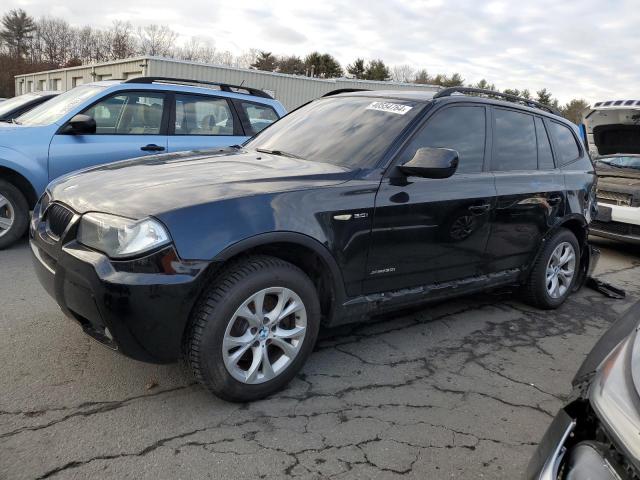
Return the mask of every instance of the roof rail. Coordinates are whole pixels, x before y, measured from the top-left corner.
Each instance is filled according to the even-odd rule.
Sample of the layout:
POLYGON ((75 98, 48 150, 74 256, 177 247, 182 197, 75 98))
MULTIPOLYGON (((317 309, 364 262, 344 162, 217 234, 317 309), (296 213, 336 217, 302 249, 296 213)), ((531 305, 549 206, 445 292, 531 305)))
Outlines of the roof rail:
POLYGON ((218 82, 214 82, 201 80, 187 79, 167 77, 155 77, 148 76, 144 77, 135 77, 124 81, 123 83, 152 84, 153 83, 172 83, 206 85, 217 86, 221 90, 226 92, 239 93, 234 90, 245 90, 251 95, 259 97, 273 99, 273 97, 262 90, 256 88, 239 85, 235 85, 218 82))
POLYGON ((322 96, 322 97, 326 97, 335 95, 343 93, 349 93, 363 91, 369 91, 369 89, 355 88, 343 88, 339 89, 336 89, 328 92, 323 95, 322 96))
POLYGON ((467 87, 451 87, 438 91, 433 98, 438 98, 450 96, 456 93, 465 94, 470 94, 483 95, 493 97, 499 97, 511 102, 521 104, 533 108, 544 110, 555 115, 561 116, 561 113, 553 107, 525 98, 492 90, 467 87))

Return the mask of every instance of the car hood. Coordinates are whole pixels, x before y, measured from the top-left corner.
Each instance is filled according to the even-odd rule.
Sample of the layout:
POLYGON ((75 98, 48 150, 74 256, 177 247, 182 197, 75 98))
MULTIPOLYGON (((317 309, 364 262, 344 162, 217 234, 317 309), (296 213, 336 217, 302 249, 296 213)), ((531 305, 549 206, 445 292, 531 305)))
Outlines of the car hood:
POLYGON ((98 211, 134 218, 160 214, 186 207, 239 197, 326 186, 344 182, 354 175, 355 171, 334 165, 249 151, 228 149, 204 152, 185 152, 152 156, 118 162, 72 173, 57 180, 49 186, 53 199, 65 203, 78 212, 98 211))
POLYGON ((595 159, 599 156, 618 154, 640 154, 640 106, 626 108, 622 107, 606 107, 589 110, 583 119, 586 130, 590 153, 595 159))

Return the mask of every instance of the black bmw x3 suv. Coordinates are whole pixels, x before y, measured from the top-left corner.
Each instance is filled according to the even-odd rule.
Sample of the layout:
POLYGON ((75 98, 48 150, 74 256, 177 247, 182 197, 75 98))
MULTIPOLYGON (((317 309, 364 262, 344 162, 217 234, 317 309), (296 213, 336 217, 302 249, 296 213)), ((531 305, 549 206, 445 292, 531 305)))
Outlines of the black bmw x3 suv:
POLYGON ((285 386, 300 369, 312 351, 320 327, 364 320, 391 310, 506 285, 521 285, 526 300, 540 308, 556 308, 580 285, 594 263, 586 237, 595 206, 595 172, 575 126, 535 102, 490 91, 456 88, 436 93, 385 91, 337 92, 314 101, 294 111, 241 146, 215 151, 178 153, 125 161, 78 172, 54 181, 35 207, 30 228, 31 247, 40 281, 68 315, 96 340, 137 360, 166 363, 184 357, 197 379, 216 395, 235 402, 261 398, 285 386))

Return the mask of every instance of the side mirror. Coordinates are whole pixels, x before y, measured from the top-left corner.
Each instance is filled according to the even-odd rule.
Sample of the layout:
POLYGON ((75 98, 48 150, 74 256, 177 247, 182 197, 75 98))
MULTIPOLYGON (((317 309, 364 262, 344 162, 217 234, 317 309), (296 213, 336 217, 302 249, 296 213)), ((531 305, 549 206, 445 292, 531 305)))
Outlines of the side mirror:
POLYGON ((398 166, 399 170, 404 174, 408 176, 416 176, 428 178, 439 179, 451 177, 456 171, 459 161, 459 155, 457 151, 451 149, 441 148, 428 148, 419 148, 412 159, 403 165, 398 166))
POLYGON ((97 126, 95 119, 87 115, 81 114, 77 114, 69 120, 69 121, 62 130, 61 133, 68 134, 77 135, 88 134, 92 134, 96 133, 97 126))

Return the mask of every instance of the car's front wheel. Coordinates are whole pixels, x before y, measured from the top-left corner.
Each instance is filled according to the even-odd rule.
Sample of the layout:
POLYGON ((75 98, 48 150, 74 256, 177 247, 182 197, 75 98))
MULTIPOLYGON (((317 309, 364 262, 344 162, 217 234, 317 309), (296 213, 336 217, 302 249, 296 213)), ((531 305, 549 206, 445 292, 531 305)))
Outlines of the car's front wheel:
POLYGON ((573 289, 579 270, 580 249, 575 235, 570 231, 564 228, 560 228, 547 241, 533 267, 525 287, 525 295, 527 302, 539 308, 552 309, 559 307, 566 299, 573 289))
POLYGON ((15 186, 8 182, 0 179, 0 249, 8 247, 25 234, 28 225, 29 217, 29 208, 28 203, 24 196, 15 186))
POLYGON ((226 400, 244 402, 265 397, 283 388, 301 368, 313 349, 319 329, 320 310, 317 292, 309 277, 296 266, 274 257, 255 256, 229 266, 209 290, 194 313, 186 340, 186 358, 196 379, 216 395, 226 400))

